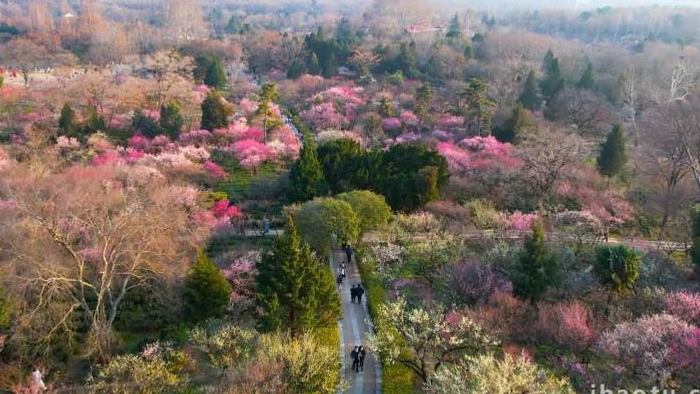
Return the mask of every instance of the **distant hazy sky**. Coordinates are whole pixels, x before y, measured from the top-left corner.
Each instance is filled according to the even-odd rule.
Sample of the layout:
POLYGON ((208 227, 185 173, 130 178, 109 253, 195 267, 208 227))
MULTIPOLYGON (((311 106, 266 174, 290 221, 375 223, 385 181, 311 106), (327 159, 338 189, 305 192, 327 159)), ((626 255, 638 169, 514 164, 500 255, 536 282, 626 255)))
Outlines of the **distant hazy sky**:
POLYGON ((700 7, 700 0, 434 0, 438 2, 479 6, 483 6, 487 8, 504 7, 531 8, 554 7, 568 7, 593 8, 607 6, 619 7, 620 6, 652 6, 656 5, 663 6, 685 6, 700 7))

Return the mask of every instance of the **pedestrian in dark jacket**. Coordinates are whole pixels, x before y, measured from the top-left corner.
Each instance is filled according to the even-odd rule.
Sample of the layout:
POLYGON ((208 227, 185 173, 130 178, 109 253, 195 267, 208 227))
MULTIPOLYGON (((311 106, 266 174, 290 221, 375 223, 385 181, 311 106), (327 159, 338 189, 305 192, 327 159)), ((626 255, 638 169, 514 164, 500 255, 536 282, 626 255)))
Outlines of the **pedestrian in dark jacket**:
POLYGON ((351 296, 351 303, 355 303, 355 301, 357 297, 357 290, 356 285, 352 285, 351 290, 350 288, 351 296))
POLYGON ((365 291, 364 290, 362 287, 361 283, 356 289, 356 292, 357 296, 356 297, 359 304, 363 303, 362 302, 362 297, 365 291))
POLYGON ((359 346, 358 351, 358 366, 361 372, 362 371, 363 371, 364 364, 364 360, 366 355, 366 351, 364 347, 365 346, 359 346))
POLYGON ((359 362, 359 350, 358 346, 355 346, 353 350, 351 351, 350 356, 352 360, 352 365, 351 369, 356 372, 358 372, 359 362))
POLYGON ((348 263, 351 263, 352 261, 353 250, 351 246, 348 244, 346 247, 345 251, 346 253, 348 263))

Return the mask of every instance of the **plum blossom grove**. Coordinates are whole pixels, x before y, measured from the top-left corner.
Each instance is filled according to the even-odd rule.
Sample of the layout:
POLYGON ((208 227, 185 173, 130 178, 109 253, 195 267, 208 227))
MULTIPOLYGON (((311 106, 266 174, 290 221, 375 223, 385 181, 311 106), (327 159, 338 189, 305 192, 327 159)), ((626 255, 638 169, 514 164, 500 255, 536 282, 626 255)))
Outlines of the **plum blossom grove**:
POLYGON ((339 1, 290 2, 261 0, 218 2, 129 0, 110 1, 0 1, 0 392, 74 392, 155 393, 200 392, 328 394, 342 392, 428 393, 586 393, 599 386, 618 391, 656 387, 688 392, 700 385, 700 80, 700 8, 667 6, 603 7, 532 4, 524 15, 501 7, 446 1, 363 1, 350 7, 339 1))

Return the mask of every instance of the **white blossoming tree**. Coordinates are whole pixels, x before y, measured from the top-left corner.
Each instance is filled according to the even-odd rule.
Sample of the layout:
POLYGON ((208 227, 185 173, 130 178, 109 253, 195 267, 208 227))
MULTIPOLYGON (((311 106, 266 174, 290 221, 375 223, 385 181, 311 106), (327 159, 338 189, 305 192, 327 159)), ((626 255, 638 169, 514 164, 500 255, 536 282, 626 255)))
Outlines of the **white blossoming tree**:
POLYGON ((427 310, 421 307, 409 308, 404 298, 381 305, 378 309, 377 317, 382 323, 384 329, 369 337, 370 348, 391 363, 399 363, 407 367, 424 382, 428 382, 444 363, 455 359, 462 354, 472 355, 482 353, 497 345, 497 341, 482 329, 477 323, 465 316, 439 309, 427 310))
POLYGON ((430 383, 425 386, 427 392, 433 394, 499 394, 522 393, 555 394, 570 394, 574 393, 567 379, 559 379, 552 376, 524 357, 515 358, 507 355, 501 361, 491 354, 474 357, 467 357, 455 364, 442 368, 435 373, 430 383))

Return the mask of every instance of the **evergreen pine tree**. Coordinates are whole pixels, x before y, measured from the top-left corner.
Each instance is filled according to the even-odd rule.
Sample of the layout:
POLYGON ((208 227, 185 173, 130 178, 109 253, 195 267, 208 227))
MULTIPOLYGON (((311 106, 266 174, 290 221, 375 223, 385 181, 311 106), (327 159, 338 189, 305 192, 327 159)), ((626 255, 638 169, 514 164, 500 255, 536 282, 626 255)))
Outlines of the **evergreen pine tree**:
POLYGON ((288 329, 294 337, 306 331, 335 324, 336 320, 340 313, 340 304, 332 275, 328 267, 317 259, 308 244, 302 242, 292 219, 288 216, 284 234, 278 237, 272 250, 264 255, 258 267, 258 275, 256 276, 257 302, 262 311, 261 324, 262 328, 267 330, 288 329))
POLYGON ((195 323, 205 320, 212 317, 219 317, 223 315, 229 302, 229 297, 232 290, 230 284, 219 269, 207 256, 203 251, 199 251, 194 264, 191 268, 185 280, 183 293, 184 309, 185 314, 188 320, 195 323))
POLYGON ((203 82, 208 86, 212 88, 220 90, 224 89, 227 83, 226 75, 222 61, 217 57, 212 57, 211 62, 205 74, 203 82))
POLYGON ((466 106, 466 114, 469 115, 471 121, 475 123, 476 131, 478 135, 490 135, 491 131, 491 121, 494 110, 496 106, 496 102, 488 96, 488 86, 481 79, 475 78, 471 78, 466 89, 459 95, 465 99, 466 106))
POLYGON ((536 223, 533 227, 532 234, 526 237, 523 249, 514 268, 513 277, 513 282, 516 294, 521 297, 534 301, 539 299, 549 287, 558 285, 560 280, 560 268, 555 258, 546 248, 543 229, 540 223, 536 223))
POLYGON ((692 207, 691 213, 692 229, 692 236, 691 259, 695 267, 695 271, 700 279, 700 204, 697 204, 692 207))
POLYGON ((539 109, 540 104, 540 100, 538 96, 536 84, 536 79, 535 72, 531 70, 528 74, 524 86, 523 90, 519 98, 519 102, 523 107, 532 111, 539 109))
POLYGON ((326 57, 322 67, 323 68, 322 73, 324 78, 330 78, 336 75, 338 71, 338 65, 335 53, 331 53, 326 57))
POLYGON ((134 113, 132 119, 132 127, 136 133, 139 133, 147 137, 152 138, 159 134, 161 130, 158 122, 149 117, 145 115, 141 109, 137 109, 134 113))
POLYGON ((595 84, 593 72, 593 65, 589 62, 577 85, 578 89, 584 89, 589 90, 593 89, 595 84))
POLYGON ((319 62, 318 57, 314 51, 310 55, 308 62, 307 67, 308 70, 311 75, 319 75, 321 72, 321 68, 319 62))
POLYGON ((193 79, 199 83, 203 83, 204 80, 214 60, 211 55, 200 55, 195 58, 193 70, 193 79))
POLYGON ((549 67, 546 71, 546 75, 545 79, 540 82, 540 89, 543 95, 547 100, 547 101, 551 101, 564 87, 564 81, 562 77, 561 78, 561 73, 558 59, 554 58, 550 63, 549 67))
POLYGON ((304 143, 299 158, 290 171, 290 200, 297 202, 303 202, 324 194, 325 190, 325 180, 321 165, 318 159, 316 145, 312 136, 308 133, 304 133, 304 143))
POLYGON ((271 104, 277 101, 279 97, 279 94, 275 83, 265 83, 261 89, 259 105, 257 112, 257 114, 263 116, 263 122, 264 140, 268 139, 267 138, 267 134, 268 128, 270 126, 269 121, 271 117, 271 104))
POLYGON ((447 40, 453 43, 462 40, 462 34, 461 23, 460 25, 458 14, 455 14, 451 20, 446 35, 447 40))
POLYGON ((183 117, 180 113, 180 105, 175 101, 171 101, 170 103, 162 105, 160 109, 160 127, 171 139, 176 140, 179 136, 181 130, 184 123, 183 117))
POLYGON ((399 48, 399 53, 395 60, 395 68, 403 73, 406 77, 411 78, 415 78, 418 74, 416 48, 415 41, 408 44, 402 43, 399 48))
POLYGON ((621 125, 615 125, 612 130, 608 135, 605 142, 601 146, 601 150, 597 162, 599 172, 603 175, 610 176, 610 177, 618 174, 623 170, 627 160, 625 144, 625 138, 623 129, 621 125))
POLYGON ((60 134, 69 137, 77 137, 78 131, 78 126, 76 120, 75 113, 70 105, 71 104, 66 103, 62 108, 60 116, 58 123, 58 129, 60 134))
POLYGON ((228 116, 230 115, 231 111, 227 104, 219 93, 215 91, 211 91, 207 96, 201 105, 202 113, 201 128, 207 130, 212 131, 218 128, 224 128, 228 126, 228 116))
POLYGON ((551 49, 549 49, 546 53, 543 59, 542 68, 542 70, 546 72, 550 69, 555 58, 553 53, 551 49))
POLYGON ((429 120, 431 113, 430 114, 431 104, 430 106, 434 93, 432 87, 429 82, 425 82, 418 90, 416 94, 415 114, 419 117, 418 132, 422 131, 424 124, 429 120))
MULTIPOLYGON (((0 333, 9 327, 12 321, 12 317, 13 311, 12 306, 8 298, 5 293, 4 289, 0 285, 0 333)), ((2 344, 0 342, 0 349, 2 348, 2 344)))

